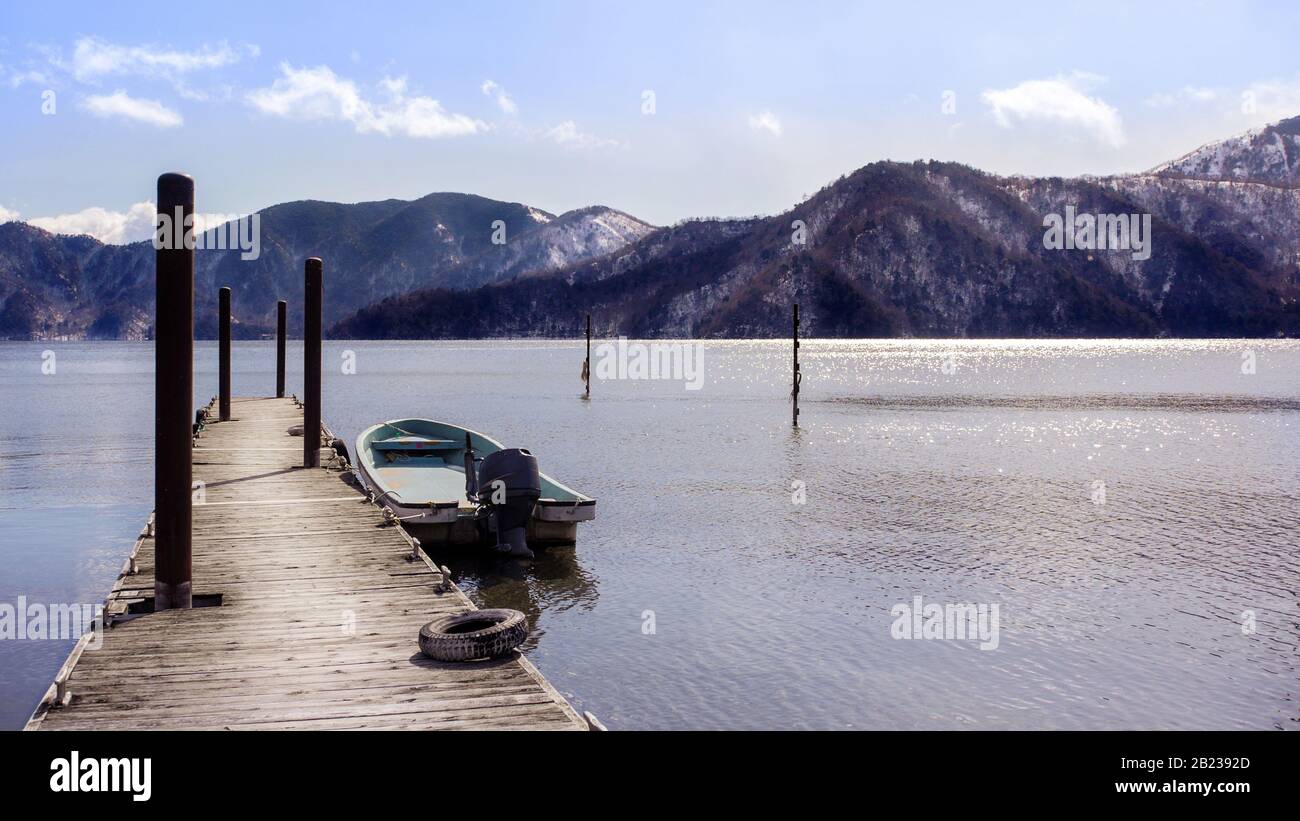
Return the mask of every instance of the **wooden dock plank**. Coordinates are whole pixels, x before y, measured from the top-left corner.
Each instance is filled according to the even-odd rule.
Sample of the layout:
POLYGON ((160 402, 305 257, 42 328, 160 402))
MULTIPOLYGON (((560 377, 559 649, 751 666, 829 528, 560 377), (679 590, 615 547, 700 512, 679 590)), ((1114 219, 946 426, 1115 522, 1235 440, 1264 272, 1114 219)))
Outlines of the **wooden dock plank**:
MULTIPOLYGON (((221 593, 222 605, 144 615, 128 615, 129 606, 153 595, 153 540, 145 530, 133 548, 134 573, 128 564, 108 597, 106 609, 116 620, 98 648, 81 643, 66 663, 68 704, 56 705, 57 687, 52 684, 27 729, 586 729, 585 722, 521 655, 470 664, 442 664, 419 655, 416 637, 420 626, 436 614, 473 609, 472 603, 453 584, 444 590, 440 574, 425 555, 412 559, 412 544, 338 469, 301 469, 301 439, 288 434, 289 426, 302 424, 302 414, 292 399, 233 398, 231 422, 209 424, 194 444, 194 480, 201 483, 202 503, 193 507, 193 590, 196 597, 221 593)), ((334 451, 322 448, 322 465, 330 462, 334 451)))

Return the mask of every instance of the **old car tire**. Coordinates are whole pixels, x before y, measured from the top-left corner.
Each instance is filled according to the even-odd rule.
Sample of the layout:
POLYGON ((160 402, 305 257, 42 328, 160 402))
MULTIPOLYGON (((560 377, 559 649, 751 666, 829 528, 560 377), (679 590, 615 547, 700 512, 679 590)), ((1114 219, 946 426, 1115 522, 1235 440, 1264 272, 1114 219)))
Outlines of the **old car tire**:
POLYGON ((435 660, 456 662, 490 658, 507 654, 524 641, 528 634, 528 625, 523 613, 510 609, 486 609, 470 611, 462 614, 438 617, 424 625, 419 632, 419 646, 422 653, 435 660))

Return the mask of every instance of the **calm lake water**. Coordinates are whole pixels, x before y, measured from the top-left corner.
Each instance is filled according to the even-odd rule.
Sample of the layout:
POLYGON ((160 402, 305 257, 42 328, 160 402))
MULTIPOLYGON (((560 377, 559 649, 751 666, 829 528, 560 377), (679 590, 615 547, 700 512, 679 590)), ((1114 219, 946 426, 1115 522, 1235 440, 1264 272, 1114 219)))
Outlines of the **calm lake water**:
MULTIPOLYGON (((526 654, 580 710, 591 710, 611 728, 1136 728, 1297 728, 1300 495, 1300 342, 1047 342, 807 341, 803 348, 802 428, 789 426, 789 344, 761 341, 704 343, 701 390, 671 381, 598 381, 591 402, 580 401, 581 342, 493 342, 327 343, 324 419, 349 445, 362 427, 390 417, 429 416, 465 425, 538 453, 543 471, 599 499, 597 519, 580 527, 579 543, 526 565, 469 559, 450 560, 460 585, 481 605, 523 609, 533 625, 526 654), (998 605, 998 648, 983 651, 976 640, 896 640, 891 609, 916 597, 926 603, 998 605), (341 373, 346 351, 355 352, 356 374, 341 373)), ((99 602, 107 591, 152 504, 152 346, 126 343, 0 343, 0 602, 99 602), (41 374, 45 350, 55 352, 56 374, 41 374)), ((20 727, 70 648, 71 641, 0 641, 0 728, 20 727)), ((234 344, 235 394, 265 395, 275 390, 272 344, 234 344)), ((216 393, 216 346, 202 342, 196 361, 197 402, 216 393)), ((290 390, 301 392, 301 346, 290 346, 290 390)))

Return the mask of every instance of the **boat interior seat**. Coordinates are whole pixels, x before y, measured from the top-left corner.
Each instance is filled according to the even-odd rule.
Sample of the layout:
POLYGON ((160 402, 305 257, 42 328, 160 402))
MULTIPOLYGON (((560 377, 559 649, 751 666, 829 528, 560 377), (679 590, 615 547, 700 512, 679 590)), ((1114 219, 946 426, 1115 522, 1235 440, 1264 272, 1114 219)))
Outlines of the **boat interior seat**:
POLYGON ((429 451, 382 451, 382 459, 385 465, 399 465, 406 463, 426 468, 447 465, 443 458, 429 451))
POLYGON ((463 444, 453 440, 437 439, 415 436, 400 436, 374 441, 370 445, 377 451, 454 451, 462 448, 463 444))

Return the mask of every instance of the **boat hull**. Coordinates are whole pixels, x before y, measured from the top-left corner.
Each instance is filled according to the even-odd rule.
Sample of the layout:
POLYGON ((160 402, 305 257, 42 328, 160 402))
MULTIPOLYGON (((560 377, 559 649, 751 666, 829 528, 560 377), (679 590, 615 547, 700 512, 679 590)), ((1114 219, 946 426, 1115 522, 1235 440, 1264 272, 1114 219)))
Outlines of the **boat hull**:
MULTIPOLYGON (((491 546, 492 539, 485 524, 476 520, 470 512, 462 509, 458 517, 425 515, 414 518, 402 517, 402 525, 425 546, 466 547, 484 545, 491 546)), ((572 544, 576 542, 578 522, 594 519, 594 504, 580 506, 566 505, 561 509, 556 505, 537 505, 527 527, 526 539, 530 546, 543 546, 572 544)))
MULTIPOLYGON (((453 548, 468 548, 491 547, 493 540, 488 532, 470 517, 463 517, 454 522, 405 521, 401 524, 414 537, 419 539, 422 547, 453 548)), ((577 523, 549 522, 540 520, 534 516, 527 527, 526 541, 530 547, 542 547, 575 544, 577 536, 577 523)))

